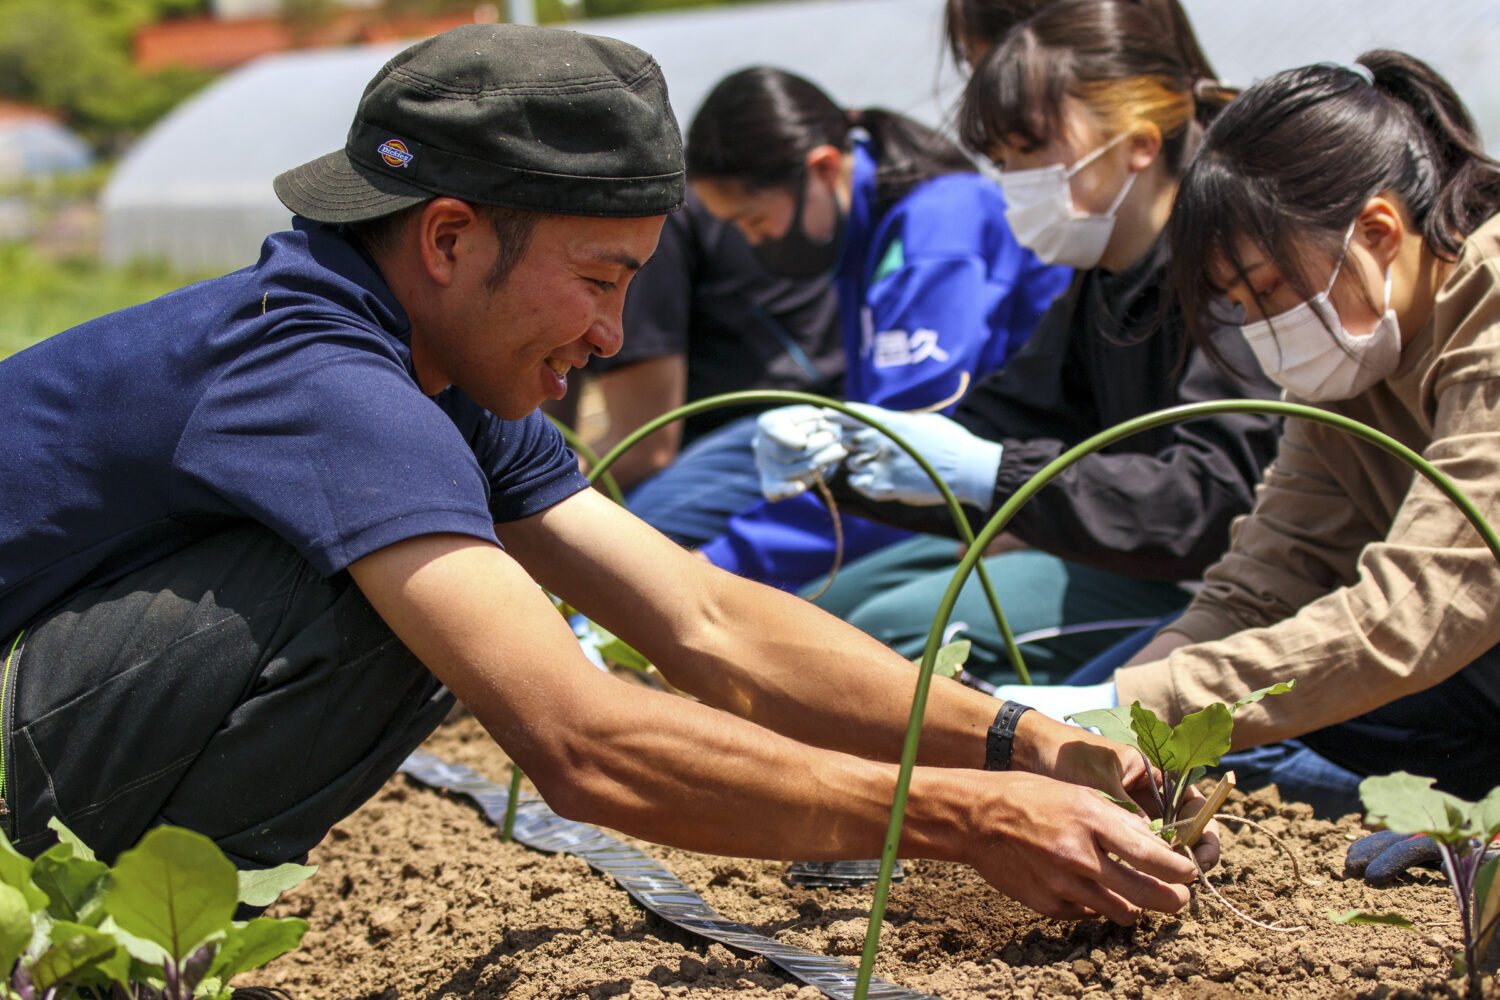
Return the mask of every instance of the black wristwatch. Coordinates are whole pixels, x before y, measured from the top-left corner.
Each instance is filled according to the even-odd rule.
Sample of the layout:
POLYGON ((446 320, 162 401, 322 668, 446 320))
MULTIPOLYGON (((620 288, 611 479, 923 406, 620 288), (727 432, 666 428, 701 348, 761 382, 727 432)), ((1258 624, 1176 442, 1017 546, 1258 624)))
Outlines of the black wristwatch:
POLYGON ((1019 718, 1032 707, 1014 701, 1007 700, 1001 706, 987 733, 985 762, 983 766, 984 770, 997 771, 1010 769, 1014 739, 1019 718))

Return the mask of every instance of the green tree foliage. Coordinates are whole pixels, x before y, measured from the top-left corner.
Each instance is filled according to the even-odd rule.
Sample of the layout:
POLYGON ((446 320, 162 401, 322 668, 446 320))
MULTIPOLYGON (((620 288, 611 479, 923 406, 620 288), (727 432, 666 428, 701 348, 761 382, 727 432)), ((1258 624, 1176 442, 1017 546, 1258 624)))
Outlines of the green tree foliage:
POLYGON ((38 105, 53 110, 103 152, 113 152, 210 78, 202 71, 173 68, 150 74, 137 70, 131 62, 131 39, 137 28, 169 16, 201 12, 205 0, 0 0, 0 98, 38 105))

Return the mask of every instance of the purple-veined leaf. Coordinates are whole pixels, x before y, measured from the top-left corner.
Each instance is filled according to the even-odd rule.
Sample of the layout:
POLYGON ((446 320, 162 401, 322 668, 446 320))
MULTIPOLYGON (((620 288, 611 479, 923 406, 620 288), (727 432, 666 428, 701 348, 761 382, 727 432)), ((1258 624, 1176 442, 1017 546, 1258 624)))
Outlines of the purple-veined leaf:
POLYGON ((1490 943, 1500 922, 1500 877, 1500 855, 1496 855, 1481 865, 1475 879, 1474 907, 1477 918, 1473 923, 1477 937, 1476 955, 1488 955, 1490 943))
POLYGON ((110 886, 104 898, 104 908, 122 928, 165 947, 173 959, 180 961, 211 937, 229 928, 238 900, 237 871, 209 837, 177 827, 158 827, 148 832, 136 847, 122 853, 111 872, 110 886))

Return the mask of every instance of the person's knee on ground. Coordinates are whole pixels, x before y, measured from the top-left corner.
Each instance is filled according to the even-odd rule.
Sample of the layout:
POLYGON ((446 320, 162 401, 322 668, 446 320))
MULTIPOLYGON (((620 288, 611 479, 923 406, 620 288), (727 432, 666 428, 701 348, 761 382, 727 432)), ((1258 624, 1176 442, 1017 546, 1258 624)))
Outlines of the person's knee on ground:
POLYGON ((220 533, 102 587, 84 592, 28 628, 20 650, 7 768, 10 832, 23 853, 37 853, 53 841, 46 822, 56 815, 107 860, 131 845, 149 828, 164 822, 186 826, 210 836, 242 867, 262 866, 302 857, 337 821, 374 793, 405 756, 440 720, 452 698, 392 635, 344 573, 324 580, 297 553, 265 528, 248 526, 220 533))

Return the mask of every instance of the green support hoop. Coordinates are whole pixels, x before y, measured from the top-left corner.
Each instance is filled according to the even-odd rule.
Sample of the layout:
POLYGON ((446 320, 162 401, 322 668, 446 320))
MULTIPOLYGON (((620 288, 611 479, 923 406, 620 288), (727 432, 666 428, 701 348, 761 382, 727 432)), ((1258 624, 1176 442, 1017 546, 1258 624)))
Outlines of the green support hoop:
POLYGON ((559 430, 566 442, 589 466, 588 479, 592 482, 599 481, 608 495, 617 505, 625 506, 623 493, 614 477, 605 469, 599 469, 600 459, 596 452, 588 446, 574 430, 565 424, 549 415, 547 419, 559 430))
POLYGON ((1096 434, 1067 451, 1038 472, 1004 503, 974 540, 957 569, 940 605, 926 644, 913 701, 873 903, 854 995, 855 1000, 866 1000, 889 890, 936 652, 964 581, 979 561, 984 548, 1002 531, 1016 511, 1060 473, 1082 458, 1134 433, 1193 418, 1232 413, 1260 413, 1308 419, 1345 431, 1400 458, 1425 477, 1458 506, 1500 562, 1500 538, 1471 501, 1450 479, 1411 449, 1383 433, 1344 416, 1302 404, 1265 400, 1217 400, 1178 406, 1146 414, 1096 434))
MULTIPOLYGON (((623 453, 662 426, 704 412, 733 405, 777 403, 783 404, 802 403, 836 410, 880 431, 914 460, 938 489, 963 541, 971 546, 976 539, 958 502, 951 490, 924 457, 899 436, 882 424, 842 402, 814 394, 788 390, 752 390, 714 395, 674 409, 648 422, 628 435, 596 462, 591 462, 590 479, 606 474, 623 453)), ((1012 666, 1023 684, 1031 684, 1029 672, 991 585, 986 568, 981 564, 977 567, 980 582, 1007 649, 1012 666)))

